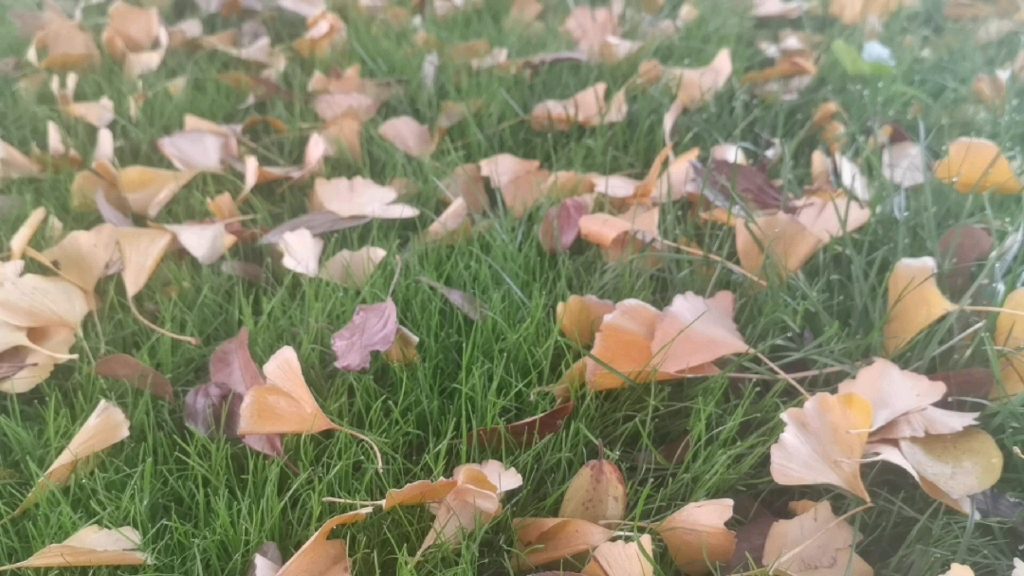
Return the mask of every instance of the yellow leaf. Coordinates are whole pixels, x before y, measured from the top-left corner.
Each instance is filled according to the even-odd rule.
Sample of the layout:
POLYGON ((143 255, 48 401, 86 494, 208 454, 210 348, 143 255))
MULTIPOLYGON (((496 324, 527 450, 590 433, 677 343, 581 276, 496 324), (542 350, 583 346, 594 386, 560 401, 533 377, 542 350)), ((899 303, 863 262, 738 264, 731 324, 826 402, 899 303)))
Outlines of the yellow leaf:
POLYGON ((512 521, 516 532, 517 548, 521 555, 515 559, 514 564, 523 567, 539 566, 582 553, 591 551, 612 537, 614 532, 601 526, 579 519, 545 518, 519 518, 512 521))
POLYGON ((627 498, 625 481, 619 468, 612 462, 602 459, 588 461, 577 473, 569 483, 558 514, 562 518, 576 518, 597 524, 603 521, 620 521, 625 518, 627 498))
POLYGON ((882 330, 884 339, 883 346, 886 354, 890 356, 902 348, 924 329, 956 308, 941 292, 936 282, 937 263, 930 257, 903 258, 895 265, 888 282, 888 315, 882 330))
POLYGON ((80 530, 62 543, 49 545, 36 553, 27 560, 11 565, 0 567, 0 571, 33 568, 64 568, 106 566, 123 566, 142 565, 148 562, 147 556, 136 550, 141 539, 137 531, 129 527, 123 527, 116 529, 105 529, 94 524, 80 530))
POLYGON ((946 157, 936 162, 933 169, 936 177, 947 183, 952 183, 957 191, 963 193, 979 193, 993 190, 1001 194, 1018 194, 1024 187, 1015 175, 1013 169, 997 144, 989 140, 978 138, 961 137, 950 143, 946 157))
POLYGON ((615 308, 614 303, 591 295, 572 295, 564 302, 559 302, 556 308, 556 320, 563 335, 573 343, 583 348, 589 347, 593 344, 596 331, 600 329, 601 324, 605 315, 611 313, 615 308))
POLYGON ((770 260, 773 265, 772 269, 783 277, 800 269, 823 244, 823 240, 806 226, 795 216, 780 212, 779 213, 755 217, 749 221, 737 217, 734 225, 736 241, 736 250, 742 267, 749 272, 763 276, 770 271, 765 269, 766 261, 770 260))
POLYGON ((873 570, 862 558, 853 552, 853 546, 861 538, 849 523, 840 520, 834 515, 828 502, 821 502, 790 520, 779 520, 771 526, 765 543, 762 559, 764 565, 773 567, 772 574, 836 576, 873 576, 873 570))
POLYGON ((1003 467, 1003 455, 997 444, 989 434, 978 428, 967 428, 955 434, 931 435, 920 438, 900 439, 899 444, 901 452, 922 477, 929 480, 953 498, 961 498, 981 492, 991 487, 1000 478, 1003 467))
POLYGON ((727 562, 732 556, 736 543, 736 534, 725 527, 725 523, 733 516, 733 501, 729 498, 690 503, 672 514, 655 527, 658 533, 665 542, 674 562, 683 573, 690 575, 701 575, 710 572, 714 563, 727 562))
POLYGON ((166 251, 174 239, 174 235, 167 230, 150 228, 116 228, 115 232, 123 266, 121 273, 129 300, 135 297, 142 289, 155 271, 166 251))
POLYGON ((364 520, 373 508, 366 508, 336 516, 327 521, 292 557, 277 573, 276 576, 350 576, 351 570, 346 540, 327 540, 333 529, 339 526, 348 525, 364 520))
POLYGON ((241 404, 238 428, 238 433, 243 436, 253 434, 312 434, 328 430, 341 430, 340 426, 331 422, 321 409, 306 384, 296 352, 292 347, 286 346, 277 351, 263 367, 267 382, 265 386, 256 386, 248 391, 241 404))

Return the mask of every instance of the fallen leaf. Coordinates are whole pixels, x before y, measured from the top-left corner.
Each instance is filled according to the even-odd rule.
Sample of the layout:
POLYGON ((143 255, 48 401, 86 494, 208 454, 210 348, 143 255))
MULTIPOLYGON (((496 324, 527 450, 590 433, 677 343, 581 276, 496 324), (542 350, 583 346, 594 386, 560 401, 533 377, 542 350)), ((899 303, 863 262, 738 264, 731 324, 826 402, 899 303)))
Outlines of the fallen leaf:
MULTIPOLYGON (((974 571, 969 566, 956 563, 951 563, 950 568, 947 572, 939 576, 974 576, 974 571)), ((1015 558, 1014 562, 1015 568, 1020 561, 1015 558)))
POLYGON ((603 455, 598 459, 589 461, 577 472, 568 485, 559 510, 558 518, 575 518, 599 525, 604 521, 621 521, 626 517, 627 497, 625 481, 619 468, 611 461, 604 459, 603 455))
POLYGON ((580 196, 565 199, 561 203, 551 207, 546 214, 538 231, 541 246, 547 252, 553 254, 568 251, 580 234, 579 220, 591 211, 593 202, 592 198, 580 196))
POLYGON ((280 569, 283 563, 283 559, 279 549, 276 543, 272 541, 268 541, 261 545, 254 555, 253 559, 248 569, 247 576, 276 576, 280 569))
POLYGON ((472 222, 469 216, 469 208, 464 198, 456 198, 438 217, 433 223, 424 230, 422 237, 428 241, 458 240, 462 235, 470 230, 472 222))
POLYGON ((734 226, 737 252, 742 267, 749 272, 763 276, 773 272, 783 277, 798 271, 825 242, 803 224, 798 217, 781 212, 773 214, 755 217, 751 220, 737 218, 734 226), (771 267, 766 266, 770 261, 771 267))
POLYGON ((865 225, 869 220, 872 214, 872 209, 840 193, 834 193, 826 195, 807 195, 802 198, 791 201, 786 205, 792 210, 797 220, 824 243, 858 229, 865 225))
POLYGON ((733 71, 731 52, 728 48, 722 48, 707 66, 696 68, 665 68, 655 61, 649 61, 641 64, 640 76, 645 77, 643 69, 646 63, 648 68, 657 71, 653 74, 647 74, 676 87, 676 95, 673 103, 665 114, 663 120, 664 141, 668 145, 672 140, 671 135, 672 129, 679 115, 686 111, 695 109, 711 99, 728 81, 733 71))
POLYGON ((606 104, 605 99, 607 84, 602 81, 579 92, 570 98, 563 100, 546 100, 538 103, 530 113, 531 127, 536 131, 565 131, 576 125, 591 127, 616 123, 623 121, 628 110, 624 92, 620 91, 613 98, 611 104, 606 104))
POLYGON ((710 298, 703 298, 691 292, 676 295, 669 306, 665 308, 658 319, 650 345, 653 355, 651 362, 658 370, 678 375, 692 372, 707 373, 706 365, 726 355, 744 353, 750 350, 736 326, 733 317, 735 303, 733 293, 726 291, 720 291, 710 298))
POLYGON ((531 446, 562 429, 565 421, 573 411, 574 405, 571 401, 557 406, 542 414, 513 423, 486 428, 482 428, 475 431, 467 438, 467 442, 474 445, 495 446, 502 446, 507 438, 514 445, 522 447, 531 446))
POLYGON ((324 524, 292 557, 278 572, 276 576, 351 576, 351 569, 346 540, 332 540, 328 539, 332 531, 339 526, 348 525, 364 520, 371 509, 363 509, 333 517, 324 524))
POLYGON ((490 209, 490 201, 485 190, 480 166, 475 163, 461 165, 455 169, 442 185, 442 189, 454 200, 460 198, 464 199, 470 211, 474 214, 482 214, 490 209))
POLYGON ((1003 455, 993 438, 980 428, 967 428, 955 434, 931 435, 918 438, 899 439, 899 449, 918 473, 954 499, 972 495, 991 487, 1000 478, 1003 467, 1003 455))
POLYGON ((97 525, 89 525, 77 532, 62 543, 49 545, 34 554, 28 559, 18 563, 0 567, 0 571, 37 568, 65 568, 107 566, 132 566, 148 564, 149 560, 147 556, 137 550, 141 538, 137 531, 130 527, 123 527, 116 529, 104 529, 97 525))
POLYGON ((942 265, 940 280, 946 290, 957 299, 964 296, 974 282, 974 265, 987 261, 994 248, 991 233, 985 228, 972 225, 958 225, 950 228, 940 238, 938 246, 938 257, 942 265))
POLYGON ((115 232, 123 266, 121 274, 128 298, 132 299, 140 292, 154 272, 174 238, 172 233, 163 229, 143 228, 117 228, 115 232))
POLYGON ((353 290, 362 290, 377 267, 387 254, 385 249, 374 246, 365 246, 355 251, 344 249, 330 258, 320 269, 320 277, 331 281, 353 290))
POLYGON ((714 564, 730 561, 736 544, 736 534, 725 527, 725 523, 733 516, 733 499, 717 499, 705 501, 689 503, 669 516, 655 527, 659 535, 665 543, 674 562, 685 575, 700 575, 710 573, 714 564))
POLYGON ((218 173, 222 172, 227 160, 237 156, 238 152, 236 142, 233 134, 218 133, 199 130, 179 132, 159 138, 156 142, 158 149, 178 170, 185 172, 193 171, 218 173))
POLYGON ((946 391, 945 385, 941 382, 931 380, 922 375, 903 370, 888 360, 877 358, 872 363, 858 371, 853 379, 845 380, 838 385, 838 394, 855 394, 868 401, 871 406, 872 419, 867 431, 874 431, 888 424, 902 415, 924 409, 941 399, 946 391))
POLYGON ((24 331, 24 337, 28 345, 16 345, 0 353, 0 371, 5 375, 0 378, 0 391, 11 394, 27 392, 48 378, 56 364, 75 357, 68 354, 76 339, 76 329, 64 327, 48 327, 41 330, 37 329, 32 331, 32 339, 28 339, 29 333, 24 331))
POLYGON ((817 393, 805 402, 802 408, 789 408, 780 416, 787 425, 779 439, 771 448, 771 476, 778 484, 789 485, 829 484, 844 489, 870 503, 870 498, 861 478, 859 460, 863 454, 872 420, 872 406, 867 400, 855 394, 838 394, 817 393))
POLYGON ((409 364, 418 360, 419 356, 416 348, 420 339, 416 335, 403 326, 398 325, 395 339, 391 346, 383 353, 387 361, 393 364, 409 364))
POLYGON ((60 12, 59 17, 50 19, 34 36, 26 59, 44 69, 60 72, 98 67, 101 62, 101 56, 91 34, 83 29, 80 23, 68 19, 60 12), (37 54, 41 50, 46 50, 46 56, 40 61, 37 54))
POLYGON ((933 168, 934 176, 944 182, 953 184, 957 191, 963 193, 979 193, 993 190, 1001 194, 1018 194, 1024 187, 1015 175, 1013 169, 997 144, 989 140, 978 138, 961 137, 950 143, 946 157, 936 162, 933 168))
POLYGON ((7 142, 0 140, 0 180, 10 179, 41 174, 43 170, 40 165, 7 142))
POLYGON ((77 230, 70 233, 56 245, 41 253, 49 263, 59 270, 62 277, 72 282, 85 293, 91 307, 95 307, 95 287, 98 281, 106 275, 107 268, 117 249, 115 228, 105 223, 90 230, 77 230))
POLYGON ((315 235, 319 235, 364 224, 370 221, 370 218, 361 216, 351 217, 342 217, 332 212, 320 210, 310 212, 287 221, 264 234, 259 243, 264 244, 277 244, 286 232, 302 229, 306 229, 315 235))
POLYGON ((852 526, 833 515, 829 502, 821 502, 791 520, 780 520, 774 523, 769 531, 762 558, 763 565, 772 567, 774 574, 776 570, 796 576, 840 576, 846 574, 852 576, 871 576, 874 570, 852 550, 854 545, 860 538, 852 526))
POLYGON ((430 129, 409 116, 399 116, 388 119, 377 129, 380 136, 403 152, 415 158, 425 158, 433 154, 438 142, 431 133, 430 129))
POLYGON ((765 515, 747 523, 736 531, 736 543, 732 558, 724 567, 725 573, 730 574, 751 570, 762 567, 760 562, 770 528, 778 520, 774 516, 765 515))
POLYGON ((32 239, 47 217, 48 213, 45 207, 36 207, 29 215, 21 225, 11 236, 8 244, 11 260, 18 260, 22 259, 23 255, 32 239))
POLYGON ((19 514, 34 505, 49 489, 64 486, 78 467, 84 460, 127 438, 129 434, 129 422, 123 411, 114 404, 101 400, 93 412, 57 458, 47 469, 44 474, 14 513, 19 514))
POLYGON ((517 518, 512 521, 516 534, 518 555, 514 560, 514 565, 521 567, 532 567, 541 566, 555 561, 591 551, 610 539, 614 535, 613 531, 581 519, 545 518, 517 518))
POLYGON ((240 408, 238 433, 244 436, 252 434, 313 434, 328 430, 342 430, 323 413, 306 384, 296 352, 291 346, 285 346, 279 350, 263 365, 267 385, 250 387, 246 392, 240 408))
POLYGON ((410 506, 438 502, 448 495, 458 484, 458 479, 452 479, 443 479, 436 481, 420 480, 406 485, 399 489, 392 489, 388 491, 382 506, 385 511, 400 506, 410 506))
POLYGON ((908 188, 923 184, 928 174, 925 151, 918 143, 908 140, 900 142, 890 143, 881 150, 881 166, 883 176, 894 184, 902 188, 908 188))
POLYGON ((958 399, 972 399, 983 400, 988 399, 995 386, 995 377, 991 370, 984 368, 967 368, 954 371, 934 373, 925 376, 930 379, 942 382, 948 387, 946 393, 942 400, 934 405, 941 408, 965 410, 964 406, 972 405, 967 402, 962 402, 958 399))
POLYGON ((307 17, 307 29, 303 36, 293 42, 292 47, 298 54, 304 58, 315 56, 321 58, 325 57, 333 51, 346 44, 348 37, 347 26, 338 14, 325 9, 307 17))
POLYGON ((162 25, 157 7, 144 8, 133 6, 119 0, 111 4, 108 10, 108 25, 103 31, 101 39, 105 50, 116 61, 122 64, 126 77, 133 78, 156 70, 161 64, 170 41, 169 31, 162 25))
POLYGON ((522 218, 528 210, 542 198, 545 192, 543 186, 549 175, 547 171, 540 168, 540 162, 535 160, 526 160, 507 153, 502 153, 479 161, 481 174, 488 178, 492 187, 500 190, 505 205, 515 218, 522 218))
POLYGON ((730 199, 730 204, 734 204, 736 199, 743 203, 750 203, 756 210, 779 210, 783 204, 783 195, 779 188, 770 181, 767 176, 761 169, 728 161, 712 160, 707 171, 697 170, 697 177, 705 181, 707 186, 713 187, 720 197, 730 199))
POLYGON ((918 334, 939 319, 956 309, 955 305, 947 300, 939 289, 936 281, 937 265, 934 259, 930 257, 904 258, 896 262, 888 282, 888 315, 882 329, 884 341, 883 347, 887 355, 892 355, 906 345, 918 334))
POLYGON ((206 222, 204 223, 169 224, 163 227, 173 233, 178 243, 201 264, 208 265, 217 261, 233 246, 237 243, 237 237, 229 233, 224 222, 206 222))
POLYGON ((439 291, 457 308, 472 320, 479 321, 483 319, 487 314, 487 307, 479 299, 472 295, 446 286, 421 276, 417 280, 439 291))
POLYGON ((332 336, 331 345, 336 357, 335 367, 347 371, 357 371, 369 368, 372 351, 387 351, 394 344, 398 331, 397 310, 392 300, 389 298, 383 302, 367 305, 361 305, 357 307, 350 322, 332 336))
POLYGON ((95 375, 105 378, 124 381, 135 387, 149 392, 169 402, 173 401, 174 395, 171 383, 165 376, 131 356, 126 354, 116 354, 99 359, 94 368, 95 375))
POLYGON ((351 178, 316 179, 310 199, 311 209, 317 210, 326 209, 343 218, 362 217, 386 219, 399 219, 412 218, 419 215, 419 210, 406 204, 393 202, 398 198, 398 192, 390 187, 380 185, 370 180, 358 176, 351 178))
POLYGON ((644 534, 632 542, 616 541, 604 542, 595 549, 587 566, 582 569, 583 576, 654 576, 654 567, 651 562, 653 555, 653 543, 650 535, 644 534))
POLYGON ((582 348, 588 348, 593 344, 596 332, 600 329, 605 315, 612 313, 615 309, 615 304, 609 300, 604 300, 592 295, 572 295, 564 302, 559 302, 556 308, 556 320, 563 335, 572 342, 582 348))
POLYGON ((610 8, 606 7, 593 8, 589 6, 575 6, 563 23, 561 29, 572 37, 577 46, 577 49, 587 54, 590 60, 601 60, 601 52, 606 40, 610 36, 617 36, 619 32, 618 20, 610 8))
POLYGON ((791 19, 798 18, 804 14, 810 5, 809 3, 802 0, 755 0, 751 13, 754 18, 763 19, 780 18, 791 19))
POLYGON ((319 274, 319 261, 324 245, 324 240, 315 236, 308 230, 303 228, 282 233, 278 246, 282 253, 282 265, 287 269, 303 275, 316 278, 319 274))
POLYGON ((88 301, 82 291, 73 284, 59 277, 51 277, 32 274, 25 274, 0 284, 0 321, 22 328, 63 327, 78 330, 84 317, 89 311, 88 301))
POLYGON ((585 359, 587 383, 595 391, 618 388, 625 384, 619 375, 639 383, 653 381, 656 367, 650 366, 653 355, 651 344, 660 314, 657 309, 639 300, 629 299, 616 303, 613 311, 605 315, 595 335, 591 356, 585 359), (594 360, 599 358, 601 365, 594 360))

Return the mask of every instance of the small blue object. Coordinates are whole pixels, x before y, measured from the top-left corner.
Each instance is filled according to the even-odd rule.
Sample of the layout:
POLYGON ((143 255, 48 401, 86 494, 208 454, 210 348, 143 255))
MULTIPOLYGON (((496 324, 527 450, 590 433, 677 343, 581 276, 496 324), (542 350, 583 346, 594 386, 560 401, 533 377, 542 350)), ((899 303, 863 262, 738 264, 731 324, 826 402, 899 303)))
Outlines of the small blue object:
POLYGON ((891 49, 877 40, 872 40, 864 43, 861 54, 861 58, 868 63, 882 64, 891 67, 895 67, 896 63, 891 49))

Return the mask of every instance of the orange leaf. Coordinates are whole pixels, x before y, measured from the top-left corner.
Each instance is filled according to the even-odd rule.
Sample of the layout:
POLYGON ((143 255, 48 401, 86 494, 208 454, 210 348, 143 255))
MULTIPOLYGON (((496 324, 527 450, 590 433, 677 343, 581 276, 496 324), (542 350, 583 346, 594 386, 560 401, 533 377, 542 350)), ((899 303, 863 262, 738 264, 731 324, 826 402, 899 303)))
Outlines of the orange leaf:
POLYGON ((946 157, 936 162, 933 169, 935 176, 947 183, 952 183, 957 191, 963 193, 979 193, 993 190, 1001 194, 1018 194, 1024 187, 1015 175, 1012 167, 996 143, 986 139, 962 137, 951 142, 946 157))
POLYGON ((725 527, 725 523, 733 516, 733 501, 729 499, 718 499, 687 504, 656 526, 659 535, 665 542, 674 562, 687 575, 700 575, 710 572, 713 564, 731 560, 736 543, 736 534, 725 527))
POLYGON ((955 305, 947 300, 938 287, 936 280, 937 264, 931 256, 918 258, 903 258, 896 263, 888 281, 888 315, 882 329, 884 351, 890 356, 908 344, 914 337, 933 323, 956 309, 955 305))
POLYGON ((613 536, 614 532, 595 524, 579 519, 545 518, 518 518, 513 521, 517 539, 517 549, 522 556, 515 559, 516 564, 527 567, 543 565, 593 550, 613 536))
POLYGON ((238 431, 239 435, 262 434, 313 434, 327 430, 342 430, 340 426, 333 423, 322 411, 306 384, 296 352, 291 346, 285 346, 276 352, 263 367, 267 382, 265 386, 255 386, 247 392, 240 408, 238 431))

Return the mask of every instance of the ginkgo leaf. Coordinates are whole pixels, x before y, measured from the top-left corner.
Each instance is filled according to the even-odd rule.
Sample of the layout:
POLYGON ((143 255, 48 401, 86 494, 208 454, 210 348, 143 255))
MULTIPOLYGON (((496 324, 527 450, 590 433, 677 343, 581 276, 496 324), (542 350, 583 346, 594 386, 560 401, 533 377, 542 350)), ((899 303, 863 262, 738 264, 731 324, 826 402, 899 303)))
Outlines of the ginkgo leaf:
POLYGON ((883 176, 892 183, 903 188, 909 188, 923 184, 926 180, 928 172, 925 152, 921 145, 910 140, 906 140, 889 144, 881 150, 881 167, 883 176))
POLYGON ((1003 467, 1003 455, 995 441, 989 434, 978 428, 967 428, 955 434, 931 435, 919 438, 906 438, 898 440, 900 450, 920 476, 932 482, 945 493, 955 499, 979 493, 991 487, 1000 478, 1003 467))
POLYGON ((62 277, 72 282, 84 292, 91 303, 95 300, 94 290, 98 281, 105 276, 108 264, 115 254, 117 248, 115 228, 108 224, 103 224, 88 230, 77 230, 70 233, 56 245, 43 252, 43 256, 60 271, 62 277))
POLYGON ((113 404, 101 399, 96 408, 55 461, 48 467, 43 476, 15 512, 20 513, 35 504, 50 488, 64 486, 82 461, 129 437, 129 422, 123 411, 113 404))
POLYGON ((363 289, 380 263, 387 256, 387 250, 374 246, 366 246, 354 251, 344 249, 333 256, 321 266, 320 277, 337 283, 346 288, 357 290, 363 289))
POLYGON ((59 277, 42 276, 34 274, 24 274, 19 277, 0 285, 0 321, 26 328, 56 326, 71 328, 77 330, 85 316, 90 310, 85 294, 75 285, 59 277))
POLYGON ((457 240, 471 229, 472 222, 468 205, 465 199, 460 197, 455 199, 423 232, 423 238, 428 241, 440 241, 448 239, 457 240))
MULTIPOLYGON (((57 363, 76 357, 68 354, 76 339, 76 329, 67 327, 48 327, 44 329, 32 329, 30 342, 32 346, 16 346, 0 353, 0 365, 7 368, 0 368, 0 391, 12 394, 27 392, 48 378, 57 363)), ((25 339, 30 334, 26 330, 25 339)))
POLYGON ((569 250, 580 234, 580 219, 585 215, 589 214, 593 205, 593 195, 568 198, 548 210, 538 230, 538 235, 542 248, 547 252, 553 254, 565 252, 569 250))
POLYGON ((150 558, 137 550, 141 538, 137 531, 130 527, 123 527, 116 529, 105 529, 97 525, 89 525, 77 532, 62 543, 48 545, 24 561, 6 566, 0 567, 0 571, 37 568, 64 568, 110 566, 133 566, 147 564, 150 558))
POLYGON ((589 461, 574 475, 567 488, 557 515, 562 518, 576 518, 596 524, 606 521, 621 521, 625 518, 627 503, 626 484, 620 469, 611 461, 604 459, 603 455, 597 459, 589 461))
POLYGON ((774 271, 783 276, 798 271, 824 243, 820 237, 810 230, 796 217, 790 214, 779 213, 755 217, 751 220, 737 218, 735 225, 736 249, 742 267, 750 273, 763 275, 774 271), (769 260, 772 264, 772 268, 765 268, 769 260))
POLYGON ((182 172, 142 166, 129 166, 118 171, 118 188, 128 203, 133 213, 146 216, 153 219, 163 208, 198 172, 192 171, 182 172))
POLYGON ((938 247, 938 259, 941 267, 939 283, 942 288, 951 294, 954 300, 961 298, 965 295, 975 280, 975 265, 987 260, 993 249, 993 240, 989 230, 979 226, 963 224, 951 227, 940 237, 938 247))
POLYGON ((832 484, 870 502, 869 496, 861 478, 859 460, 863 453, 872 419, 872 408, 870 402, 855 394, 838 394, 818 393, 807 400, 801 408, 789 408, 780 416, 787 425, 779 439, 771 448, 771 476, 779 484, 788 485, 832 484))
POLYGON ((645 64, 658 71, 653 75, 660 80, 676 88, 676 95, 673 103, 665 114, 663 120, 664 141, 667 145, 671 140, 672 129, 678 117, 682 112, 700 107, 704 103, 710 100, 717 92, 723 88, 732 75, 733 67, 731 52, 728 48, 722 48, 707 66, 693 68, 664 68, 655 61, 653 66, 647 63, 641 64, 641 78, 644 74, 642 70, 645 64))
POLYGON ((420 480, 406 485, 399 489, 389 489, 382 506, 385 511, 395 507, 417 505, 440 501, 446 496, 458 485, 458 480, 454 479, 443 479, 436 481, 420 480))
POLYGON ((615 535, 613 531, 598 525, 580 519, 544 518, 518 518, 513 520, 513 526, 516 532, 517 548, 520 554, 514 560, 514 565, 521 567, 533 567, 540 566, 579 554, 592 551, 615 535))
POLYGON ((962 137, 950 143, 946 157, 936 162, 933 168, 934 176, 947 183, 952 183, 957 191, 963 193, 994 191, 1001 194, 1018 194, 1024 187, 1016 176, 1012 167, 996 143, 986 139, 962 137))
POLYGON ((892 355, 911 341, 914 337, 933 323, 956 309, 955 305, 947 300, 940 290, 936 281, 937 264, 933 257, 921 257, 917 258, 903 258, 896 263, 888 281, 888 315, 882 329, 884 339, 883 347, 887 355, 892 355))
POLYGON ((396 336, 391 347, 384 351, 384 356, 387 361, 393 364, 409 364, 417 361, 419 357, 417 350, 419 339, 416 335, 402 325, 398 325, 396 336))
POLYGON ((327 521, 292 557, 277 573, 276 576, 351 576, 351 569, 346 540, 329 540, 332 531, 339 526, 349 525, 364 520, 373 509, 367 508, 333 517, 327 521))
POLYGON ((0 139, 0 180, 23 177, 42 173, 42 167, 32 159, 25 155, 12 145, 0 139))
POLYGON ((841 193, 837 193, 826 196, 818 195, 805 196, 799 199, 788 201, 787 206, 793 208, 797 220, 824 243, 858 229, 865 225, 869 220, 872 214, 871 209, 841 193))
POLYGON ((609 300, 601 299, 593 295, 572 295, 564 302, 559 302, 556 308, 556 320, 563 335, 573 343, 583 348, 587 348, 593 344, 596 332, 600 329, 604 316, 612 312, 615 308, 615 304, 609 300))
POLYGON ((935 499, 964 514, 968 514, 971 507, 970 497, 953 498, 933 482, 921 476, 903 454, 897 444, 888 442, 869 442, 865 448, 865 455, 874 454, 864 459, 868 461, 879 460, 894 464, 904 469, 919 483, 925 493, 935 499))
POLYGON ((512 444, 523 447, 531 446, 543 439, 560 431, 574 408, 574 403, 568 402, 557 406, 543 414, 508 424, 479 429, 472 433, 467 439, 468 443, 489 446, 501 446, 507 438, 512 444))
POLYGON ((213 132, 198 130, 183 131, 159 138, 156 144, 161 153, 179 170, 185 172, 193 171, 218 173, 223 171, 223 166, 230 155, 232 142, 227 135, 213 132))
POLYGON ((860 537, 849 523, 842 521, 832 513, 831 506, 828 502, 821 502, 791 520, 780 520, 775 522, 769 531, 761 562, 776 571, 797 576, 842 576, 873 576, 873 570, 862 558, 853 552, 853 547, 860 537))
POLYGON ((563 23, 561 29, 571 35, 579 50, 587 54, 589 60, 600 60, 602 49, 606 40, 610 36, 617 36, 619 32, 618 19, 609 7, 575 6, 563 23))
POLYGON ((838 394, 855 394, 870 402, 872 419, 868 430, 874 431, 889 423, 901 415, 923 409, 941 399, 946 391, 946 386, 941 382, 933 381, 922 375, 903 370, 888 360, 878 358, 866 367, 859 370, 853 379, 841 382, 838 386, 838 394))
POLYGON ((166 230, 151 228, 117 228, 115 232, 123 266, 121 275, 124 282, 128 298, 132 298, 140 292, 156 269, 168 248, 174 240, 174 235, 166 230))
POLYGON ((694 371, 705 374, 709 371, 706 365, 723 356, 747 352, 749 348, 733 321, 734 297, 730 291, 720 291, 710 298, 703 298, 691 292, 676 295, 670 305, 663 311, 658 320, 651 343, 653 354, 652 363, 661 371, 679 375, 694 371))
POLYGON ((324 245, 324 240, 313 235, 308 229, 302 228, 285 232, 277 244, 283 255, 281 263, 286 268, 300 274, 316 278, 319 274, 319 261, 324 245))
MULTIPOLYGON (((969 566, 952 562, 949 570, 940 576, 974 576, 974 571, 969 566)), ((1020 561, 1016 559, 1014 561, 1015 568, 1014 573, 1010 576, 1017 576, 1017 567, 1020 561)))
POLYGON ((48 212, 45 207, 36 207, 29 215, 22 224, 14 233, 11 237, 8 243, 10 256, 11 260, 20 260, 23 256, 29 244, 39 228, 47 218, 48 212))
POLYGON ((229 233, 224 222, 208 222, 204 223, 169 224, 163 227, 174 234, 179 244, 201 264, 208 265, 217 261, 233 246, 237 243, 237 237, 229 233))
POLYGON ((461 543, 463 533, 474 530, 487 523, 502 510, 498 494, 469 484, 461 484, 450 491, 438 504, 435 511, 435 518, 428 534, 417 553, 417 557, 438 541, 456 545, 461 543))
POLYGON ((348 37, 347 26, 340 16, 333 12, 322 10, 316 14, 309 16, 306 23, 307 29, 303 36, 293 42, 292 47, 300 56, 307 58, 312 56, 325 57, 333 50, 344 45, 348 37))
POLYGON ((458 465, 453 471, 453 477, 460 479, 460 483, 468 482, 467 478, 481 476, 486 480, 486 484, 474 480, 474 485, 496 492, 499 496, 508 491, 521 487, 524 479, 514 467, 507 467, 500 461, 491 459, 480 463, 473 463, 458 465))
POLYGON ((635 541, 630 542, 620 541, 609 541, 600 545, 595 549, 587 566, 583 568, 581 573, 585 576, 654 576, 654 567, 651 561, 653 557, 653 542, 650 535, 644 534, 635 541))
POLYGON ((173 401, 174 394, 171 383, 164 375, 127 354, 115 354, 99 359, 94 368, 95 374, 105 378, 124 381, 137 388, 151 392, 169 402, 173 401))
POLYGON ((162 62, 166 50, 170 41, 168 30, 161 23, 157 9, 153 7, 147 9, 130 5, 117 0, 108 8, 108 25, 102 35, 102 41, 105 49, 112 58, 122 63, 127 78, 134 78, 156 70, 162 62))
POLYGON ((332 422, 323 412, 310 391, 302 373, 302 369, 295 351, 291 346, 285 346, 279 350, 264 364, 263 369, 266 379, 266 385, 252 387, 246 392, 240 408, 238 431, 239 435, 262 434, 313 434, 328 430, 341 430, 340 426, 332 422))
POLYGON ((595 336, 591 355, 585 359, 588 386, 595 391, 618 388, 626 384, 619 375, 639 383, 652 381, 655 376, 651 363, 653 353, 651 345, 660 315, 657 309, 640 300, 628 299, 617 303, 613 311, 605 315, 602 323, 595 336))
POLYGON ((361 305, 357 307, 350 322, 332 336, 331 344, 336 357, 335 366, 341 370, 356 371, 369 368, 372 351, 384 352, 393 345, 398 331, 397 310, 392 300, 388 298, 383 302, 367 305, 361 305))
POLYGON ((364 216, 369 218, 396 219, 412 218, 419 215, 419 210, 409 205, 394 202, 398 197, 398 192, 390 187, 380 185, 370 180, 358 176, 353 178, 316 179, 310 201, 312 209, 326 209, 344 218, 364 216))
POLYGON ((725 523, 733 516, 733 499, 717 499, 690 503, 672 514, 656 526, 657 532, 665 543, 674 562, 683 573, 690 575, 701 575, 710 572, 714 564, 728 561, 732 557, 736 542, 736 534, 725 527, 725 523))
POLYGON ((438 141, 431 133, 430 129, 409 116, 399 116, 388 119, 377 129, 380 136, 403 152, 415 158, 425 158, 430 156, 436 148, 438 141))
POLYGON ((575 125, 590 127, 620 122, 625 118, 626 106, 624 93, 617 94, 610 105, 605 102, 607 83, 599 82, 585 89, 566 100, 546 100, 539 103, 532 110, 530 116, 532 128, 537 131, 565 131, 575 125))
POLYGON ((541 169, 539 161, 522 159, 510 154, 502 153, 479 161, 481 174, 488 178, 492 187, 500 190, 505 205, 516 218, 520 218, 546 194, 544 186, 549 176, 548 171, 541 169))
MULTIPOLYGON (((1004 396, 1012 396, 1024 391, 1024 356, 1021 352, 1024 348, 1024 317, 1010 312, 1001 312, 997 317, 995 333, 992 338, 996 345, 1012 351, 1001 360, 1001 378, 1002 386, 994 387, 991 392, 991 397, 996 398, 1004 396)), ((1024 312, 1024 288, 1019 288, 1009 293, 1005 299, 1002 307, 1007 310, 1024 312)))
POLYGON ((445 192, 454 199, 463 198, 472 214, 481 214, 490 209, 490 201, 485 190, 480 166, 476 163, 462 164, 453 170, 451 174, 443 183, 442 187, 445 192))

